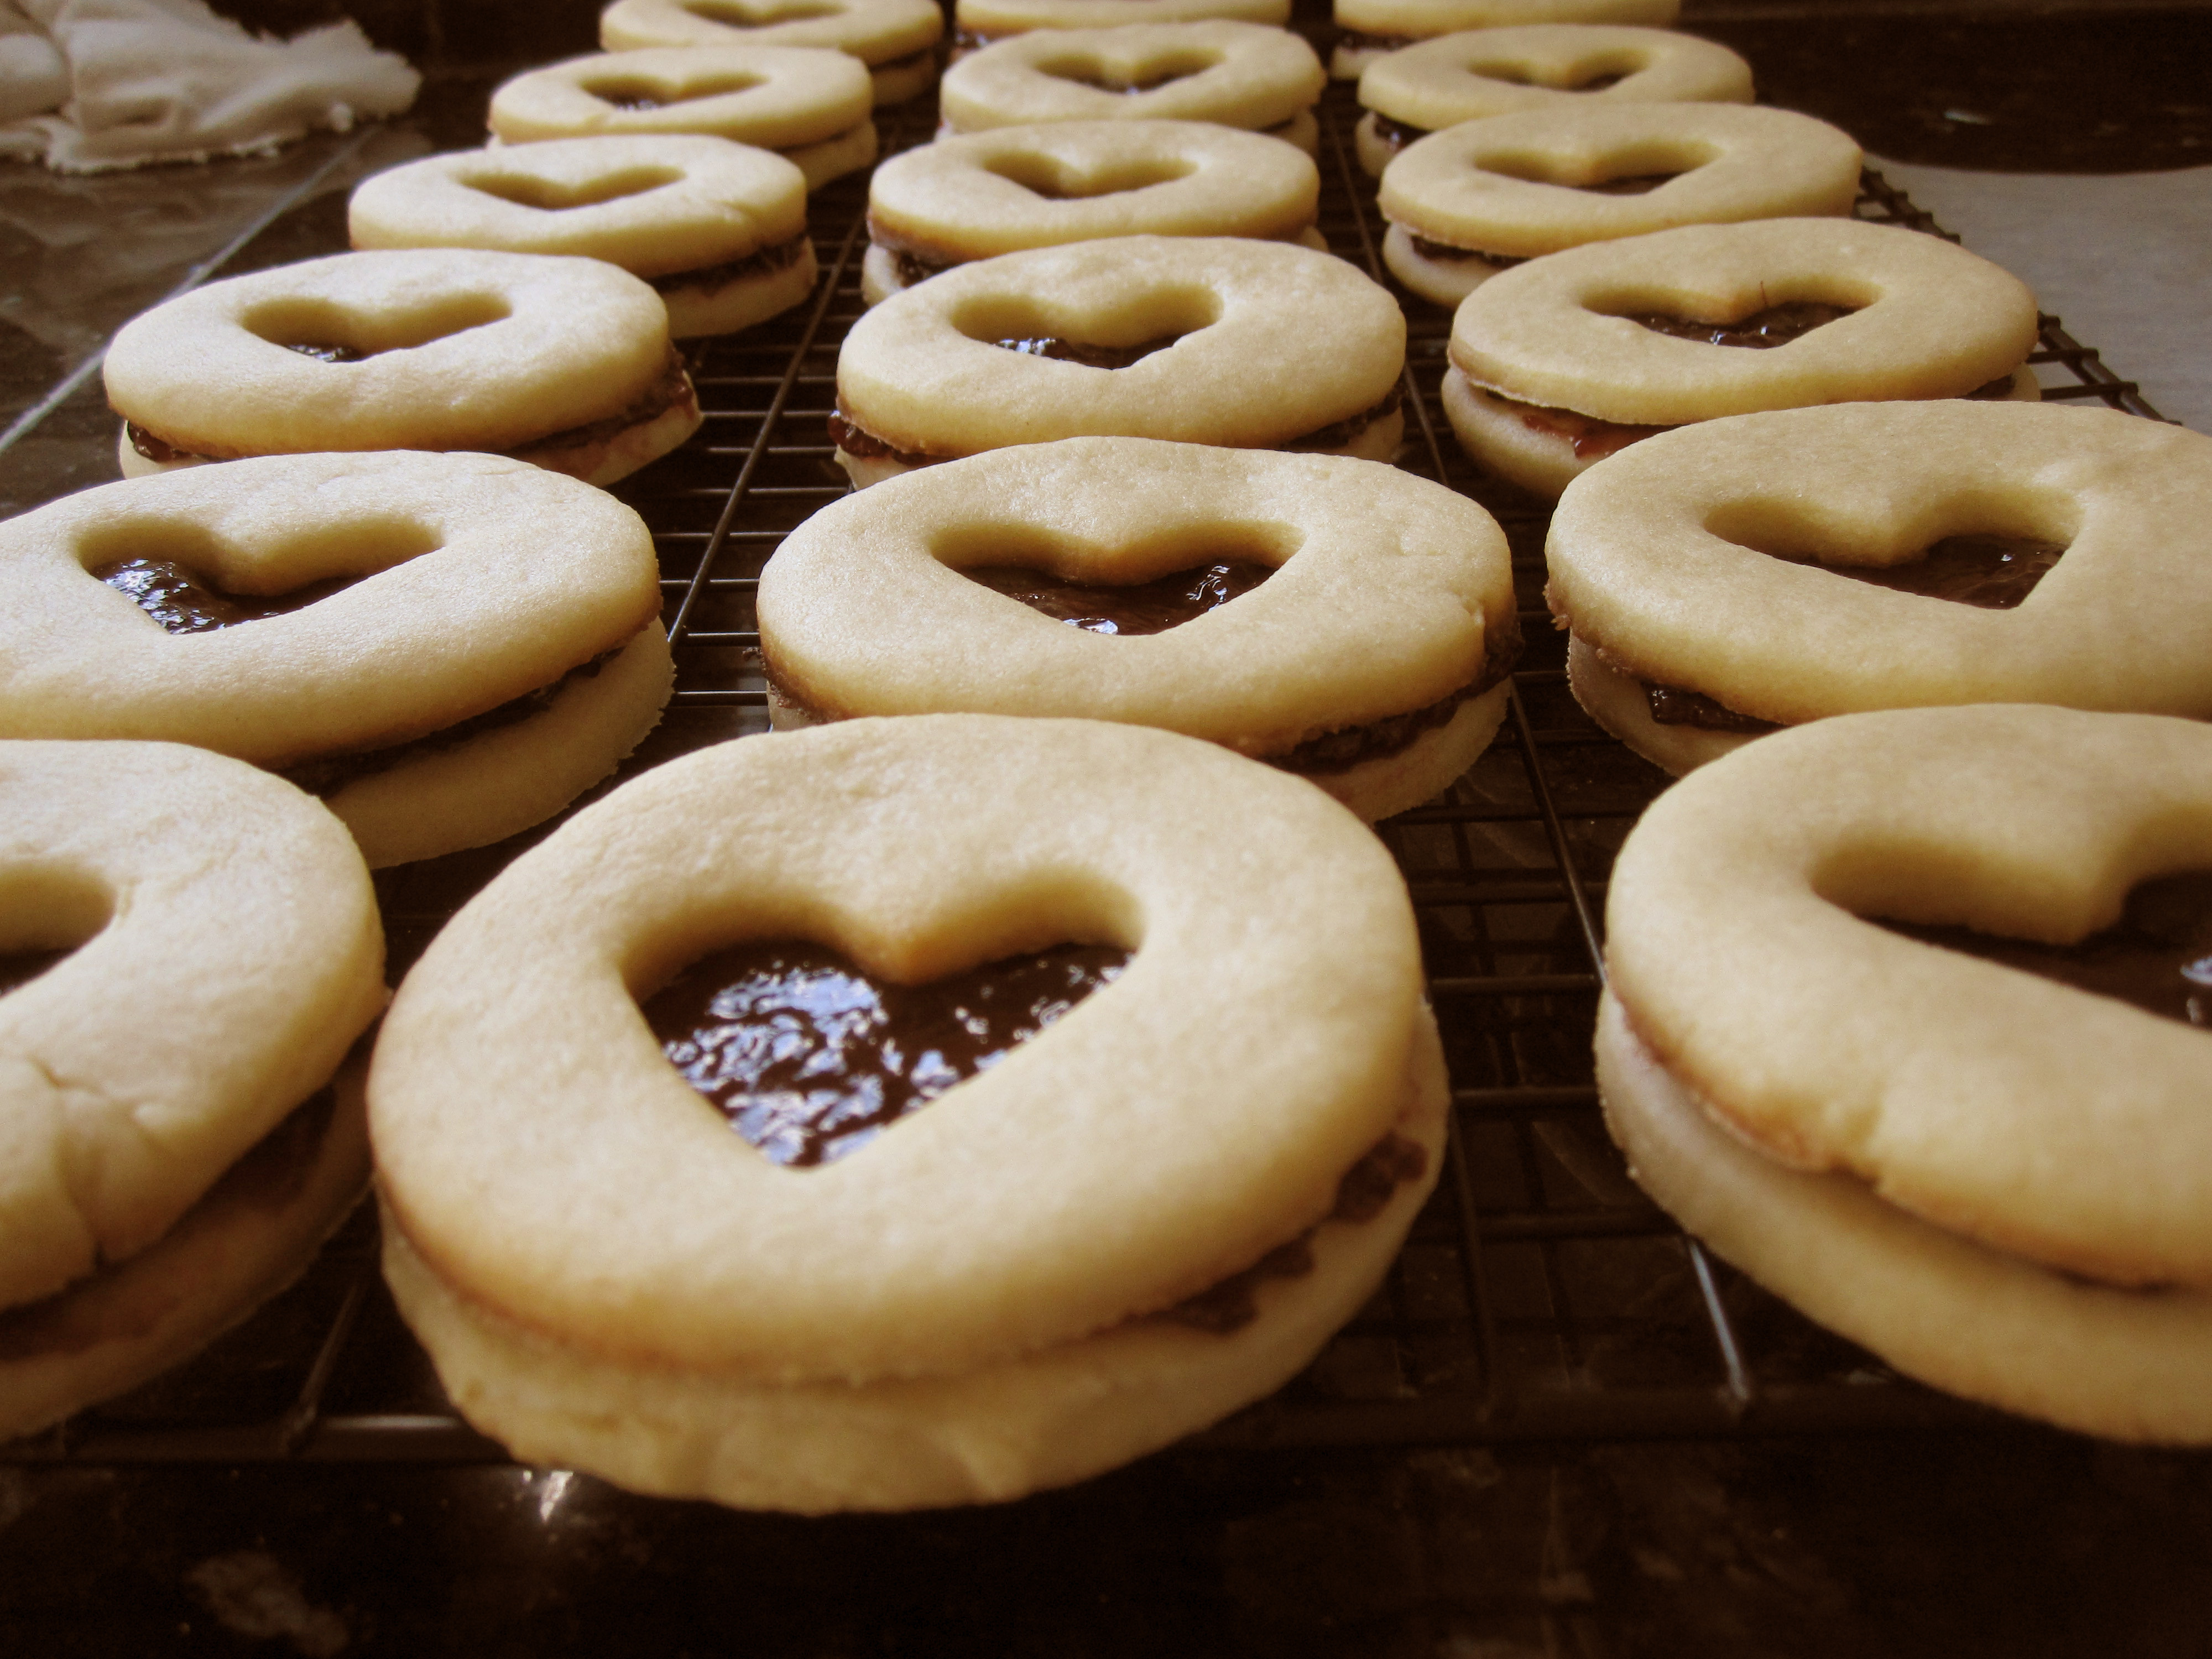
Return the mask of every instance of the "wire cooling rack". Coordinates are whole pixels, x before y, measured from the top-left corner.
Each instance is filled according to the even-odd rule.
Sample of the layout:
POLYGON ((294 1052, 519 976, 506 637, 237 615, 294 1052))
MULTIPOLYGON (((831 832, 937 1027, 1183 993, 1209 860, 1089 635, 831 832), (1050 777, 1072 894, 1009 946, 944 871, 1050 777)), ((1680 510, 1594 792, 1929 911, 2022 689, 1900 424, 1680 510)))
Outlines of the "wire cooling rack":
MULTIPOLYGON (((1454 1126, 1443 1179, 1374 1302, 1287 1388, 1198 1438, 1210 1447, 1358 1445, 2008 1427, 2014 1420, 1929 1392, 1814 1325, 1706 1255, 1631 1184, 1599 1121, 1590 1061, 1606 875, 1626 830, 1668 780, 1591 724, 1566 691, 1563 645, 1541 604, 1546 505, 1477 475, 1458 450, 1437 402, 1450 313, 1404 294, 1409 322, 1407 468, 1481 501, 1508 532, 1528 648, 1498 740, 1445 798, 1380 827, 1410 884, 1453 1081, 1454 1126)), ((810 306, 702 351, 694 366, 706 423, 688 446, 621 491, 654 530, 678 679, 665 724, 621 775, 768 724, 751 602, 759 568, 787 532, 847 489, 826 434, 839 343, 857 317, 866 185, 851 179, 816 195, 810 212, 824 275, 810 306)), ((380 1281, 374 1215, 364 1206, 296 1286, 187 1367, 45 1433, 0 1447, 9 1462, 490 1461, 506 1455, 455 1416, 380 1281)), ((380 879, 396 977, 453 911, 532 837, 387 873, 380 879)), ((1386 282, 1370 188, 1350 155, 1356 106, 1339 83, 1322 104, 1322 228, 1333 249, 1386 282)), ((2138 392, 2045 316, 2033 364, 2051 369, 2046 399, 2088 399, 2157 419, 2138 392)), ((1869 171, 1856 215, 1942 235, 1932 220, 1869 171)), ((892 143, 926 139, 934 110, 910 114, 892 143)))

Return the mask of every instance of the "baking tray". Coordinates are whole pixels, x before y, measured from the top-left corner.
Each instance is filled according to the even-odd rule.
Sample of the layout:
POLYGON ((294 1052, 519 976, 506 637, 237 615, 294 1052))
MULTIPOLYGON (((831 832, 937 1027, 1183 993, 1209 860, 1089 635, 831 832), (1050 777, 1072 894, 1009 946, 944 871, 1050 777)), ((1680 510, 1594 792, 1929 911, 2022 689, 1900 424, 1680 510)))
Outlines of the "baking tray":
MULTIPOLYGON (((1358 107, 1339 82, 1322 102, 1322 228, 1332 247, 1402 294, 1409 317, 1407 468, 1482 501, 1508 532, 1528 649, 1498 739, 1445 798, 1379 826, 1412 890, 1453 1083, 1453 1129, 1443 1178, 1376 1297, 1291 1385, 1190 1442, 1218 1449, 2015 1428, 2018 1420, 1926 1390, 1803 1319, 1690 1242, 1631 1184, 1599 1121, 1590 1060, 1607 873, 1626 830, 1668 780, 1595 727, 1565 690, 1563 642, 1541 605, 1546 504, 1479 476, 1456 447, 1438 401, 1450 313, 1396 289, 1376 255, 1382 227, 1349 144, 1358 107)), ((809 215, 824 274, 810 304, 694 357, 705 424, 684 448, 619 490, 653 529, 678 678, 665 723, 617 776, 768 725, 751 601, 758 570, 786 533, 847 489, 827 436, 838 345, 857 316, 866 185, 854 178, 816 194, 809 215)), ((502 1462, 507 1455, 456 1417, 380 1284, 373 1210, 364 1204, 298 1284, 190 1365, 41 1434, 0 1444, 0 1462, 502 1462)), ((544 831, 380 876, 395 980, 454 909, 544 831)), ((2136 390, 2045 316, 2036 354, 2049 400, 2088 399, 2158 419, 2136 390)), ((1856 216, 1946 234, 1870 170, 1856 216)), ((935 112, 926 106, 887 131, 887 149, 927 141, 935 112)))

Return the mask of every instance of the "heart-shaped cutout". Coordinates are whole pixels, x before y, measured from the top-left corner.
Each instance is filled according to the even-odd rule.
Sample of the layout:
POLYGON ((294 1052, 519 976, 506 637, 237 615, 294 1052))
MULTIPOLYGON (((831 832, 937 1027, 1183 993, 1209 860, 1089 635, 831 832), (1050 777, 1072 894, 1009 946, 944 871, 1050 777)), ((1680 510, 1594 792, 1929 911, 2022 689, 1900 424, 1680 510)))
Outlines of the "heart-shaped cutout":
POLYGON ((558 212, 593 206, 641 194, 679 181, 684 175, 677 168, 653 166, 623 168, 581 183, 569 184, 532 173, 504 173, 468 178, 467 187, 511 204, 546 212, 558 212))

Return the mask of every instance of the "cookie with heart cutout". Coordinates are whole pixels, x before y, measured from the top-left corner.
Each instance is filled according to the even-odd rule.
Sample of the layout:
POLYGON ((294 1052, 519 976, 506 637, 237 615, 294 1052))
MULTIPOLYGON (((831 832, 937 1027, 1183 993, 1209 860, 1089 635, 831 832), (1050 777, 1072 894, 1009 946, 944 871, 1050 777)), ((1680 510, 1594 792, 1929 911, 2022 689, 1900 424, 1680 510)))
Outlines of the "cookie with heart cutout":
MULTIPOLYGON (((996 1501, 1096 1474, 1212 1420, 1290 1376, 1371 1291, 1438 1169, 1445 1089, 1404 885, 1380 842, 1319 791, 1207 744, 1154 730, 1098 723, 954 716, 872 720, 736 741, 657 768, 586 811, 505 872, 434 941, 394 1000, 370 1079, 372 1125, 386 1210, 386 1277, 461 1411, 515 1450, 649 1491, 806 1512, 996 1501), (745 1089, 746 1011, 788 1009, 793 950, 831 951, 842 1006, 885 1011, 953 975, 1065 957, 1064 945, 1104 957, 1079 1003, 1064 990, 995 1025, 996 1061, 963 1077, 959 1055, 878 1021, 817 1030, 805 1046, 884 1059, 919 1106, 831 1158, 790 1158, 787 1129, 875 1114, 884 1091, 827 1082, 745 1089), (700 981, 668 1030, 648 1021, 687 966, 700 981)), ((965 1029, 1003 1006, 984 975, 935 999, 965 1029)))
POLYGON ((1439 36, 1480 29, 1547 24, 1604 24, 1668 27, 1680 15, 1680 0, 1334 0, 1332 15, 1340 32, 1329 64, 1332 78, 1355 80, 1376 59, 1439 36))
POLYGON ((945 31, 944 14, 932 0, 811 0, 796 8, 778 0, 616 0, 600 13, 599 36, 602 46, 610 52, 666 47, 761 45, 831 48, 851 55, 867 67, 872 83, 874 106, 897 103, 926 93, 937 80, 938 45, 945 31))

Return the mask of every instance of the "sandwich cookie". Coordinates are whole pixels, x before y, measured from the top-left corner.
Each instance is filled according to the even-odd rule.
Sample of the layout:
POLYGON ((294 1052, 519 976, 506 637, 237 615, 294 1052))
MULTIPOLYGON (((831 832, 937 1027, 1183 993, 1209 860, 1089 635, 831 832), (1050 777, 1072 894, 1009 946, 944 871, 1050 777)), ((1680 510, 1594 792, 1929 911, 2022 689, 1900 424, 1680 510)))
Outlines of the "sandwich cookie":
POLYGON ((1100 1472, 1210 1422, 1288 1378, 1373 1291, 1438 1169, 1446 1089, 1404 884, 1380 843, 1339 805, 1294 780, 1170 732, 1098 723, 953 716, 859 721, 724 744, 653 769, 515 861, 441 933, 398 992, 369 1083, 390 1285, 459 1411, 523 1459, 583 1468, 640 1491, 811 1512, 999 1501, 1100 1472))
POLYGON ((2203 528, 2212 512, 2212 439, 2112 411, 1953 400, 1839 406, 1742 417, 1666 434, 1628 451, 1570 488, 1552 520, 1548 603, 1570 633, 1569 674, 1576 696, 1599 722, 1655 763, 1680 774, 1774 728, 1854 711, 1943 704, 2015 702, 2212 719, 2212 673, 2197 645, 2212 623, 2212 586, 2202 572, 2203 528))
POLYGON ((1775 108, 1733 104, 1619 104, 1569 109, 1541 109, 1471 121, 1420 140, 1399 154, 1383 173, 1378 204, 1389 226, 1382 248, 1385 263, 1411 290, 1438 304, 1454 306, 1498 270, 1571 247, 1692 224, 1785 217, 1849 216, 1856 199, 1863 153, 1849 135, 1812 118, 1775 108))
POLYGON ((2199 720, 1985 706, 1852 715, 1768 739, 1686 780, 1649 810, 1615 862, 1607 903, 1610 981, 1597 1036, 1598 1079, 1609 1120, 1639 1180, 1691 1229, 1770 1288, 1908 1373, 1954 1392, 2100 1436, 2172 1443, 2212 1442, 2212 1128, 2201 1108, 2212 1065, 2202 963, 2212 942, 2212 735, 2199 720))
POLYGON ((649 49, 592 55, 527 72, 505 82, 491 96, 488 119, 495 145, 580 137, 700 134, 773 150, 799 167, 811 190, 870 165, 878 155, 878 134, 872 120, 873 84, 860 60, 829 48, 763 46, 718 46, 649 49))
POLYGON ((349 205, 349 234, 356 248, 465 247, 599 258, 647 282, 666 306, 670 334, 680 338, 732 332, 799 304, 811 290, 817 266, 805 223, 805 179, 795 164, 769 152, 705 136, 590 137, 436 155, 378 174, 356 189, 349 205))
POLYGON ((1673 25, 1679 15, 1680 0, 1335 0, 1332 13, 1340 34, 1329 65, 1333 78, 1356 80, 1374 60, 1441 35, 1493 27, 1547 24, 1673 25))
POLYGON ((1371 461, 1097 437, 1009 448, 915 473, 831 505, 786 539, 761 575, 757 612, 775 721, 782 727, 863 715, 967 711, 1105 720, 1162 726, 1212 741, 1310 779, 1370 821, 1408 808, 1440 793, 1487 745, 1503 715, 1519 641, 1507 544, 1490 515, 1456 494, 1371 461), (881 650, 888 630, 914 642, 894 659, 881 650))
POLYGON ((1033 250, 963 265, 884 301, 855 323, 840 352, 831 432, 840 463, 860 486, 937 461, 1012 445, 1079 435, 1136 435, 1247 448, 1290 448, 1384 460, 1395 454, 1404 425, 1400 403, 1406 325, 1395 299, 1344 261, 1290 244, 1221 238, 1133 236, 1033 250))
POLYGON ((358 1068, 333 1085, 332 1075, 384 1003, 382 937, 368 873, 342 824, 301 791, 252 768, 197 749, 149 743, 0 743, 0 882, 8 895, 0 939, 0 1437, 30 1433, 179 1363, 292 1280, 366 1188, 369 1167, 358 1068))
POLYGON ((926 93, 937 80, 937 46, 945 30, 944 14, 932 0, 809 0, 797 7, 779 0, 617 0, 601 13, 599 39, 610 52, 653 48, 763 45, 830 48, 846 53, 866 65, 873 85, 872 103, 879 107, 926 93))
POLYGON ((1168 22, 1228 20, 1279 27, 1287 23, 1291 9, 1289 0, 959 0, 955 11, 954 59, 1003 39, 1037 30, 1100 29, 1168 22))
POLYGON ((1315 223, 1320 179, 1313 160, 1289 146, 1206 122, 1101 120, 1010 127, 941 140, 893 157, 878 167, 871 179, 868 219, 871 240, 862 264, 862 295, 869 305, 953 265, 1029 248, 1127 235, 1236 236, 1297 242, 1327 252, 1315 223))
POLYGON ((1442 400, 1463 449, 1485 468, 1538 494, 1554 496, 1586 468, 1665 428, 1731 415, 1836 403, 1962 398, 2033 400, 2040 395, 2026 359, 2038 339, 2038 307, 2027 287, 1998 267, 1931 234, 1838 218, 1800 218, 1681 228, 1570 249, 1498 274, 1469 295, 1455 313, 1442 400))
POLYGON ((125 422, 117 452, 125 477, 253 456, 339 451, 460 450, 499 453, 605 486, 680 446, 702 421, 682 357, 669 343, 666 307, 648 284, 601 260, 438 247, 344 253, 205 284, 139 316, 118 332, 101 365, 109 403, 125 422))
POLYGON ((1563 23, 1476 29, 1445 35, 1376 59, 1358 76, 1358 100, 1368 111, 1354 132, 1358 156, 1364 171, 1378 179, 1398 152, 1431 133, 1471 120, 1541 108, 1571 108, 1619 102, 1752 102, 1753 91, 1750 65, 1726 47, 1692 36, 1649 27, 1563 23))
POLYGON ((1285 139, 1312 155, 1318 149, 1318 127, 1310 108, 1328 80, 1318 58, 1305 40, 1283 29, 1232 20, 1039 31, 1004 40, 967 56, 947 70, 939 94, 945 132, 956 134, 1040 122, 1151 119, 1209 121, 1285 139))
POLYGON ((219 750, 278 773, 325 800, 378 867, 497 841, 546 818, 613 769, 655 724, 672 684, 652 538, 635 514, 599 489, 491 455, 386 454, 269 457, 113 484, 77 494, 0 526, 0 562, 14 598, 0 634, 0 736, 166 739, 219 750))

